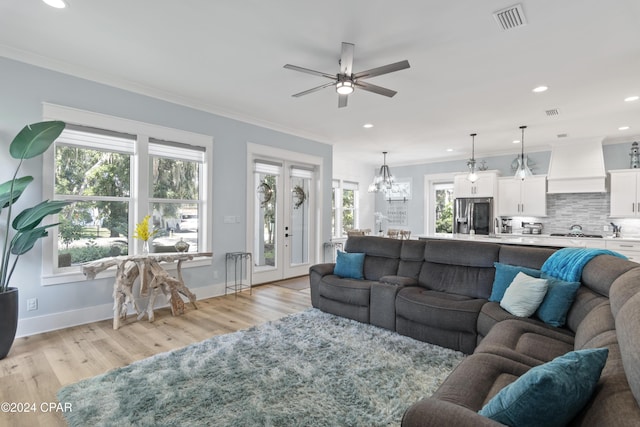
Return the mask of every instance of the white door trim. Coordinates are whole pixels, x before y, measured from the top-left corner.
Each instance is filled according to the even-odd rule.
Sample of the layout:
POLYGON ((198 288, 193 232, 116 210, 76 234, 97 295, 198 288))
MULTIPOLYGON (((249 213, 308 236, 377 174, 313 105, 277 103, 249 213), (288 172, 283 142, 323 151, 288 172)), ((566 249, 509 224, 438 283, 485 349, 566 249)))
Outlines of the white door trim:
MULTIPOLYGON (((254 210, 257 203, 253 186, 254 178, 253 162, 257 159, 270 159, 310 165, 314 166, 316 171, 315 182, 316 186, 311 196, 310 205, 315 218, 314 227, 311 231, 314 240, 312 253, 309 259, 310 264, 318 263, 320 258, 322 242, 322 205, 323 183, 323 167, 324 159, 318 156, 247 142, 246 187, 246 250, 251 252, 254 244, 254 210)), ((254 283, 261 283, 280 279, 265 275, 265 280, 254 274, 254 283)))

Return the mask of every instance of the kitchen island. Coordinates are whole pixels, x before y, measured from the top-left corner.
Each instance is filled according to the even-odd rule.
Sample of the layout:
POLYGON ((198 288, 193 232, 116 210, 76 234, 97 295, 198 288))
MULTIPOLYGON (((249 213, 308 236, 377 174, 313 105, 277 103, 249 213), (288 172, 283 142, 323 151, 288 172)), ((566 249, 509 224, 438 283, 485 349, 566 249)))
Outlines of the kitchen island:
POLYGON ((548 234, 506 234, 484 235, 454 234, 435 234, 431 235, 416 235, 418 239, 466 240, 480 242, 490 242, 507 244, 552 247, 579 247, 607 249, 618 252, 626 256, 633 261, 640 262, 640 238, 632 237, 605 237, 601 238, 585 237, 552 236, 548 234))

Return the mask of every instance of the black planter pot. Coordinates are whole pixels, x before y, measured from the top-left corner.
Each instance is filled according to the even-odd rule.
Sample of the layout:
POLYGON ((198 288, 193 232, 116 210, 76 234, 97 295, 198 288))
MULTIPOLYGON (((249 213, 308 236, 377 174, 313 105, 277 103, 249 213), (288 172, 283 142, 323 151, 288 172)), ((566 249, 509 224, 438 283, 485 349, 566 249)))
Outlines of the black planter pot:
POLYGON ((18 318, 18 288, 10 288, 5 292, 0 293, 0 359, 4 359, 6 357, 10 350, 14 340, 17 328, 18 318))

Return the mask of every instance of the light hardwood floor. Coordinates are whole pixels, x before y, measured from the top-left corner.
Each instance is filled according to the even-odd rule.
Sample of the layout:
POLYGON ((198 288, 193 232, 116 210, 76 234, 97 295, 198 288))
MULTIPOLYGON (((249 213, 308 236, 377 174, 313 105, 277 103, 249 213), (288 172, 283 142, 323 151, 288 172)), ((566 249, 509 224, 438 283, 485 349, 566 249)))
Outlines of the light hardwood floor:
POLYGON ((308 276, 255 287, 251 296, 247 290, 235 296, 230 295, 198 301, 198 311, 187 303, 184 315, 172 317, 169 307, 156 310, 155 322, 137 321, 134 316, 127 319, 118 331, 112 330, 112 319, 52 332, 16 339, 8 356, 0 362, 0 403, 5 402, 35 404, 36 411, 32 413, 12 413, 0 412, 0 426, 66 426, 62 413, 49 409, 48 402, 58 403, 56 393, 62 386, 118 368, 159 353, 183 347, 213 336, 232 332, 305 310, 311 306, 308 276))

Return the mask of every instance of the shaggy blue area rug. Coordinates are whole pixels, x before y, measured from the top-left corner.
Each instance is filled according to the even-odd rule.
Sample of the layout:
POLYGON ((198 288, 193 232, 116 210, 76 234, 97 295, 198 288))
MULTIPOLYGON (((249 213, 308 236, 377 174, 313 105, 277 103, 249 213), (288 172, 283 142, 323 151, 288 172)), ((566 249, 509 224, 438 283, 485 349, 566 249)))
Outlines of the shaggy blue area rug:
POLYGON ((306 311, 239 332, 215 337, 179 350, 161 354, 65 387, 58 392, 59 402, 70 402, 74 408, 64 415, 71 426, 378 426, 398 425, 406 408, 422 397, 429 396, 464 357, 462 353, 414 340, 380 328, 311 309, 306 311))

